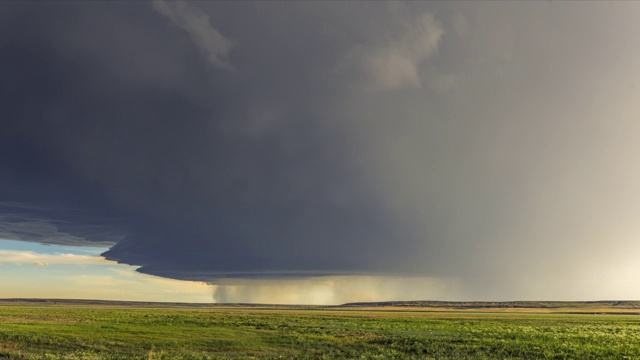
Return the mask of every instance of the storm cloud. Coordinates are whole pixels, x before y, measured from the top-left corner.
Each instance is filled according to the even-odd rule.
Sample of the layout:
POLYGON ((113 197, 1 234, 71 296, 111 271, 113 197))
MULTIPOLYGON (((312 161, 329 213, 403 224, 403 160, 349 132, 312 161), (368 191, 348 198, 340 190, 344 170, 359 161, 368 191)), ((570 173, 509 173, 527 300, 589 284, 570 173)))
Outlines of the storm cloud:
POLYGON ((630 255, 639 250, 640 170, 634 155, 640 152, 637 100, 640 89, 638 5, 629 3, 354 3, 156 2, 85 3, 0 3, 0 91, 3 115, 0 124, 0 237, 45 243, 110 246, 105 258, 141 267, 139 271, 160 276, 221 284, 215 295, 224 301, 264 298, 261 287, 283 277, 289 289, 339 289, 327 299, 359 300, 340 293, 354 282, 341 276, 379 277, 375 289, 390 288, 389 276, 407 277, 392 293, 374 290, 387 300, 403 293, 435 298, 495 299, 571 297, 606 297, 638 286, 630 280, 600 291, 589 279, 607 282, 636 261, 630 255), (425 293, 411 293, 417 276, 424 279, 425 293), (253 282, 267 279, 247 291, 237 288, 253 282))

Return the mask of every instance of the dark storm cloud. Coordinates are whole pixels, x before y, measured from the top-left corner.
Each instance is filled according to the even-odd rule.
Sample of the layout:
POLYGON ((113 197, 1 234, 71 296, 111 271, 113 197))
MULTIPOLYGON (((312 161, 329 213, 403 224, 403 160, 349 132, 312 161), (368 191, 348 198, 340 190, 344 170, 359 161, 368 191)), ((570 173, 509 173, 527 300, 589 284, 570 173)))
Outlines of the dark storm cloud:
POLYGON ((72 245, 84 246, 91 245, 106 247, 113 245, 124 237, 124 231, 119 223, 111 218, 105 218, 104 215, 94 216, 83 211, 74 211, 68 208, 62 207, 58 204, 41 204, 37 207, 26 205, 22 203, 1 203, 0 208, 0 238, 40 242, 49 244, 72 245))
MULTIPOLYGON (((155 2, 0 3, 0 87, 3 111, 0 135, 0 166, 1 236, 41 242, 102 244, 116 243, 104 256, 127 264, 142 265, 141 271, 174 278, 209 280, 224 277, 273 277, 360 274, 370 275, 419 274, 453 281, 471 298, 548 297, 579 285, 590 290, 589 276, 630 263, 638 230, 634 214, 640 213, 640 171, 628 154, 638 153, 637 100, 637 4, 481 3, 155 2)), ((229 286, 218 291, 226 299, 254 292, 229 286)), ((290 278, 290 289, 307 282, 290 278)), ((415 287, 413 280, 405 280, 406 288, 415 287)), ((340 281, 348 289, 352 280, 340 281)))
POLYGON ((5 5, 2 43, 3 100, 2 165, 3 197, 26 208, 52 202, 57 206, 37 212, 38 223, 31 221, 35 213, 7 216, 4 221, 5 236, 41 242, 64 242, 60 236, 46 240, 38 226, 55 225, 62 216, 69 231, 68 242, 78 243, 77 238, 104 243, 105 238, 83 230, 88 219, 67 213, 89 209, 128 234, 105 254, 110 259, 143 266, 142 271, 178 278, 209 278, 214 275, 312 274, 390 271, 381 254, 393 254, 399 246, 389 241, 388 226, 367 185, 344 154, 351 146, 340 125, 324 117, 335 86, 325 79, 350 45, 342 32, 347 24, 336 23, 324 6, 244 4, 197 4, 156 2, 149 3, 89 4, 84 3, 5 5), (278 16, 278 9, 291 11, 294 16, 278 16), (326 13, 316 20, 313 7, 326 13), (314 20, 310 27, 303 26, 307 20, 314 20))

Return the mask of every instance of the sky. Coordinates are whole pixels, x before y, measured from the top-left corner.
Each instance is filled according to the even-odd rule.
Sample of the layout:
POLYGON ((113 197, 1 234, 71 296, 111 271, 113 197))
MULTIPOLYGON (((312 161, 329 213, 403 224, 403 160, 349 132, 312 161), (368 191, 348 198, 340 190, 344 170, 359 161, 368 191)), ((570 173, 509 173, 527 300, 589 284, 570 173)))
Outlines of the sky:
POLYGON ((156 0, 147 2, 0 2, 0 205, 0 260, 3 297, 84 297, 194 301, 284 303, 331 303, 392 300, 575 300, 640 299, 640 267, 635 256, 640 250, 640 166, 634 156, 640 152, 640 42, 640 2, 196 2, 156 0), (38 277, 52 274, 48 286, 38 286, 38 277), (148 290, 127 291, 133 282, 148 290), (184 294, 170 293, 184 286, 184 294))
POLYGON ((107 248, 50 245, 8 240, 0 240, 0 281, 2 288, 0 295, 4 298, 34 298, 145 301, 180 302, 190 302, 211 303, 212 286, 202 282, 182 281, 157 277, 136 272, 134 267, 108 261, 98 255, 107 248))

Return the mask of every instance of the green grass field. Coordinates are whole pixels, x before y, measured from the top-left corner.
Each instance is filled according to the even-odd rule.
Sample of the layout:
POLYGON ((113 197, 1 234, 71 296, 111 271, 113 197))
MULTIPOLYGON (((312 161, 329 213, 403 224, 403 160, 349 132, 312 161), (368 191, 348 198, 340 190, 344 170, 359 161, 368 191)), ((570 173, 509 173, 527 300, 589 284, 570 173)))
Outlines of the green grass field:
POLYGON ((343 358, 380 359, 394 358, 447 359, 522 359, 640 359, 640 315, 618 315, 521 312, 442 311, 372 309, 209 307, 157 307, 137 305, 42 304, 0 304, 0 359, 209 359, 232 358, 343 358))

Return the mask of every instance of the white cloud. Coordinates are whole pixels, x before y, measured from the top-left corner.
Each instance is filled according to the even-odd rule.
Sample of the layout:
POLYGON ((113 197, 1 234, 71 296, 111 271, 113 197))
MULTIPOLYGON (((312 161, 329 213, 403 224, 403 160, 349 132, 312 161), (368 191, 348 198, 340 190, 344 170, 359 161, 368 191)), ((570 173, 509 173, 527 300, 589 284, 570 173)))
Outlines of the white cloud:
POLYGON ((185 302, 211 302, 211 286, 205 283, 161 278, 137 272, 135 267, 118 264, 96 255, 81 255, 66 253, 56 253, 52 254, 12 250, 0 250, 0 284, 2 284, 2 297, 63 298, 152 301, 185 302), (53 266, 44 270, 38 267, 48 265, 53 266))
POLYGON ((372 46, 359 46, 355 51, 357 62, 364 70, 372 91, 388 91, 406 88, 422 88, 422 80, 420 76, 420 68, 428 58, 437 52, 444 30, 439 21, 431 13, 424 13, 405 23, 401 34, 393 39, 389 43, 372 46))
POLYGON ((208 15, 195 6, 191 5, 184 1, 174 1, 154 0, 153 5, 154 9, 171 20, 171 22, 188 33, 194 42, 207 57, 208 61, 215 67, 231 69, 232 67, 229 61, 228 56, 233 46, 233 42, 224 37, 221 33, 210 24, 208 15))
POLYGON ((53 265, 100 265, 113 264, 102 257, 85 255, 81 255, 65 253, 46 254, 27 251, 5 250, 0 250, 0 264, 12 264, 16 265, 21 264, 27 264, 40 266, 53 265))

